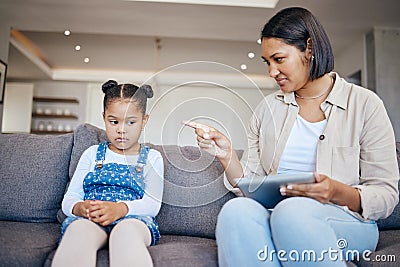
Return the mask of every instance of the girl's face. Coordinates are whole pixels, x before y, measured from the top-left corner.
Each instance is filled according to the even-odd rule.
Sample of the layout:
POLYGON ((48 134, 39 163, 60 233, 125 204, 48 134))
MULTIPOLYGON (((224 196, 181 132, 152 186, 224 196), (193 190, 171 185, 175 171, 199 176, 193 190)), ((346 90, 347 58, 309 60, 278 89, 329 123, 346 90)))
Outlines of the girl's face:
POLYGON ((287 92, 292 92, 305 87, 309 79, 309 60, 311 55, 308 48, 305 52, 301 52, 297 47, 287 44, 278 38, 264 38, 262 40, 262 57, 268 66, 269 75, 276 80, 282 91, 287 92))
POLYGON ((142 130, 146 124, 148 119, 148 115, 143 115, 135 103, 125 99, 120 99, 122 100, 113 101, 108 104, 103 116, 105 124, 107 137, 110 142, 109 148, 116 153, 134 155, 138 154, 140 150, 140 146, 138 142, 142 130))

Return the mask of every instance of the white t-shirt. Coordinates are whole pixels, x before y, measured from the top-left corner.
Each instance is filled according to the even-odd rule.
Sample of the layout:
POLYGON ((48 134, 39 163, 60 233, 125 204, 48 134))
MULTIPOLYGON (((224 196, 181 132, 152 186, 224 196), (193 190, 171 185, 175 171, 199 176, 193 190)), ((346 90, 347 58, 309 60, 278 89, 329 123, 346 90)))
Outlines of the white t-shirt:
POLYGON ((315 172, 317 147, 319 139, 325 128, 327 123, 326 119, 322 121, 313 123, 307 121, 297 114, 297 117, 280 160, 278 171, 278 174, 292 172, 315 172))
MULTIPOLYGON (((161 154, 156 150, 150 149, 144 170, 145 193, 142 199, 139 199, 131 201, 123 201, 128 207, 128 215, 151 216, 153 217, 157 215, 160 209, 162 201, 163 189, 164 179, 163 181, 164 173, 163 160, 161 154)), ((94 145, 85 150, 80 159, 67 191, 62 202, 62 210, 66 216, 77 217, 71 213, 76 203, 83 201, 84 195, 83 186, 83 182, 86 175, 94 170, 96 163, 96 153, 99 145, 94 145)), ((128 165, 133 165, 137 162, 139 155, 128 156, 119 154, 107 149, 103 164, 112 163, 116 163, 128 165)))

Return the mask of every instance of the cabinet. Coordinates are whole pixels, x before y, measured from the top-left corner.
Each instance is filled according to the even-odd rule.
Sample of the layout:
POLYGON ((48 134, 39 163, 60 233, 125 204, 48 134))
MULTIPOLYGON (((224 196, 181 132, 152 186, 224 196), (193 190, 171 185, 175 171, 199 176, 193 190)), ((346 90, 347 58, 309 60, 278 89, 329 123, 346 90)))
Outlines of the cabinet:
POLYGON ((62 134, 72 132, 74 127, 79 119, 79 117, 74 113, 76 108, 79 104, 79 100, 75 98, 67 98, 45 97, 33 97, 32 122, 31 133, 42 134, 62 134))

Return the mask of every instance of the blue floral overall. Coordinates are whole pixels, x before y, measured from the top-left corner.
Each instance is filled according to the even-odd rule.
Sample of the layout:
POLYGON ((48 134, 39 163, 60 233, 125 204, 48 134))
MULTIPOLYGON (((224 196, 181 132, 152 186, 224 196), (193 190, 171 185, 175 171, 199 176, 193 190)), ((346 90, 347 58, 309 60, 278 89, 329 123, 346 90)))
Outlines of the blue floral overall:
MULTIPOLYGON (((109 142, 104 142, 99 145, 96 156, 96 165, 93 171, 88 173, 84 179, 83 183, 84 195, 84 200, 97 200, 118 202, 121 201, 129 201, 143 198, 145 185, 144 183, 143 170, 146 163, 150 147, 141 144, 139 157, 136 165, 128 165, 113 163, 103 164, 108 146, 109 142)), ((105 227, 101 227, 109 234, 113 227, 122 220, 132 218, 140 220, 147 225, 152 235, 152 241, 151 245, 155 245, 160 238, 160 234, 157 223, 154 217, 148 216, 127 215, 105 227)), ((63 235, 67 227, 74 221, 80 219, 86 219, 81 217, 67 217, 62 224, 61 235, 63 235)))

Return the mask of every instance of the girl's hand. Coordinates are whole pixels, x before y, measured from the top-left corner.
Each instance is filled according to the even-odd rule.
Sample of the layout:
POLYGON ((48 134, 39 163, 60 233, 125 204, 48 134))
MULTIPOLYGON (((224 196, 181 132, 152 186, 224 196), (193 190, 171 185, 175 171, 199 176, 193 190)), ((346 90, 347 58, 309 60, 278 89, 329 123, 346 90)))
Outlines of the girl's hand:
POLYGON ((206 125, 190 121, 183 121, 182 123, 187 126, 194 128, 197 135, 197 141, 200 148, 211 154, 216 156, 219 159, 224 159, 230 157, 232 153, 232 148, 230 140, 223 134, 214 128, 206 125))
POLYGON ((78 202, 73 208, 73 210, 72 212, 74 215, 86 218, 89 218, 89 214, 90 200, 86 200, 82 202, 78 202))
POLYGON ((103 226, 106 226, 119 219, 125 216, 128 212, 128 208, 125 203, 119 202, 104 201, 96 200, 91 200, 90 203, 88 215, 89 220, 90 220, 103 226))
POLYGON ((300 196, 309 197, 314 199, 322 203, 329 203, 333 198, 335 194, 336 190, 336 182, 327 176, 321 174, 315 173, 315 183, 299 184, 290 184, 285 187, 281 188, 281 193, 290 196, 300 196))

